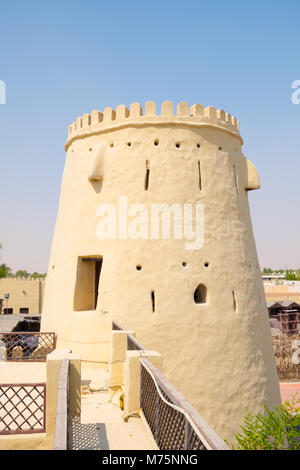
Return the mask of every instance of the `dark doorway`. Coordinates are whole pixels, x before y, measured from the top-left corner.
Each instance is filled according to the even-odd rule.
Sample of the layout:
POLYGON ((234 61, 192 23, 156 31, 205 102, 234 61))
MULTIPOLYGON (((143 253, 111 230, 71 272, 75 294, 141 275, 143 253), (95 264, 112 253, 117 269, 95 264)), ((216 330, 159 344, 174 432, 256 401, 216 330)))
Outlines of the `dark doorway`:
POLYGON ((78 311, 83 310, 94 310, 97 308, 100 277, 103 261, 102 256, 91 256, 87 257, 78 257, 77 274, 74 298, 74 310, 78 311))

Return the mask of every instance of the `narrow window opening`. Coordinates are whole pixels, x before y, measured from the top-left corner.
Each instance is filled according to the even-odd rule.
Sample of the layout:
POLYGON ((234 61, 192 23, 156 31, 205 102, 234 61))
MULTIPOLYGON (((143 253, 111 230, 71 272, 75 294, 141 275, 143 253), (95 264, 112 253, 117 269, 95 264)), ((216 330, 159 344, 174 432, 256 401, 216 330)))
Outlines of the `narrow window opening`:
POLYGON ((8 315, 13 314, 13 308, 4 308, 4 315, 8 315))
POLYGON ((237 174, 235 165, 233 165, 234 177, 235 185, 237 194, 239 194, 238 185, 237 174))
POLYGON ((152 310, 153 314, 155 311, 155 292, 153 291, 151 291, 151 296, 152 310))
POLYGON ((149 188, 150 170, 150 161, 148 160, 146 160, 146 169, 145 180, 144 189, 147 191, 149 188))
POLYGON ((232 291, 233 301, 233 306, 235 313, 237 309, 236 296, 235 298, 235 293, 236 292, 232 291))
POLYGON ((198 159, 198 174, 199 188, 201 192, 202 189, 202 184, 201 169, 200 161, 198 159))
POLYGON ((29 314, 29 308, 20 308, 19 311, 20 314, 29 314))
POLYGON ((196 288, 196 289, 194 293, 194 300, 196 304, 201 304, 206 303, 207 297, 207 289, 205 285, 201 284, 196 288))

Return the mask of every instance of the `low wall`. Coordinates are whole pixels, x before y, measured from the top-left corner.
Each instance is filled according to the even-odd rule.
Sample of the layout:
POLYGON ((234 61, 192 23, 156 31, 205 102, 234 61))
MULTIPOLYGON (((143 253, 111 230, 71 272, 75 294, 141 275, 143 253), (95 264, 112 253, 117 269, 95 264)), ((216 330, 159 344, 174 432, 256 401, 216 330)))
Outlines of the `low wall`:
MULTIPOLYGON (((0 436, 0 450, 52 450, 54 443, 54 436, 57 414, 57 401, 62 362, 65 358, 69 359, 69 414, 72 416, 80 416, 81 408, 81 367, 80 356, 69 351, 56 350, 47 356, 46 373, 46 433, 32 434, 13 434, 0 436)), ((31 381, 35 382, 34 378, 34 369, 41 369, 42 365, 38 363, 29 364, 33 370, 26 378, 29 380, 31 375, 31 381)), ((24 364, 12 364, 15 370, 17 366, 24 368, 24 364)), ((10 368, 11 364, 5 364, 2 366, 10 368)))
POLYGON ((299 303, 300 303, 300 292, 279 292, 275 291, 277 292, 267 292, 265 293, 266 301, 269 302, 278 302, 286 300, 293 301, 299 303))

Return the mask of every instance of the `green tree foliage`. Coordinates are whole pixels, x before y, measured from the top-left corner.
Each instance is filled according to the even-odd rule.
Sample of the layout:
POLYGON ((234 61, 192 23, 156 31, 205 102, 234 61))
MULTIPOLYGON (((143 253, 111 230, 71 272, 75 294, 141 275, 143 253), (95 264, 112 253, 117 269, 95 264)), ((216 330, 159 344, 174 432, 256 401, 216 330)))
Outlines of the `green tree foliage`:
POLYGON ((44 274, 43 274, 35 272, 31 274, 31 277, 36 279, 37 278, 45 278, 46 276, 45 272, 44 274))
POLYGON ((300 280, 300 277, 299 272, 296 272, 296 275, 294 271, 287 270, 286 273, 285 279, 288 280, 300 280))
POLYGON ((5 264, 1 264, 0 267, 0 278, 9 277, 9 276, 11 273, 11 269, 7 266, 5 264))
POLYGON ((16 277, 27 277, 31 274, 29 273, 25 270, 18 270, 15 274, 16 277))
POLYGON ((273 270, 269 268, 264 267, 263 270, 263 274, 272 274, 273 272, 273 270))
POLYGON ((300 409, 296 407, 300 400, 294 399, 292 402, 286 401, 285 404, 277 407, 272 411, 265 407, 265 414, 254 415, 250 414, 244 419, 244 425, 240 427, 243 431, 235 436, 238 445, 233 450, 300 450, 300 409))

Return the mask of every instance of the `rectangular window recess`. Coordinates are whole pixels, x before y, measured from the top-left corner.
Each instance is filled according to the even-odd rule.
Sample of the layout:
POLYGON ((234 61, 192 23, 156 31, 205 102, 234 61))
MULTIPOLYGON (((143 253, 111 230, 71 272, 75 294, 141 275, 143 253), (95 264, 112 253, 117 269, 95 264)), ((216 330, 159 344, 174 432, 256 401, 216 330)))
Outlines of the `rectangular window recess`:
POLYGON ((99 255, 100 256, 88 256, 78 257, 76 279, 74 297, 74 311, 96 310, 98 302, 100 277, 103 263, 103 257, 99 255))

